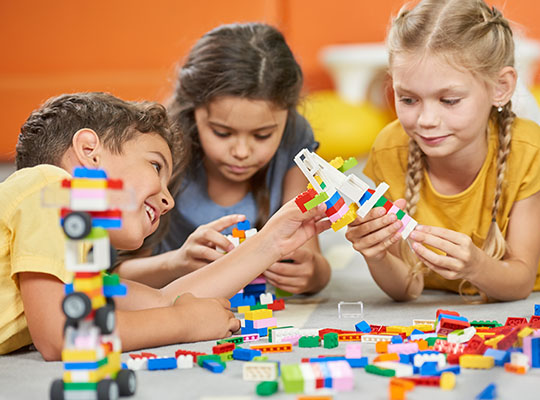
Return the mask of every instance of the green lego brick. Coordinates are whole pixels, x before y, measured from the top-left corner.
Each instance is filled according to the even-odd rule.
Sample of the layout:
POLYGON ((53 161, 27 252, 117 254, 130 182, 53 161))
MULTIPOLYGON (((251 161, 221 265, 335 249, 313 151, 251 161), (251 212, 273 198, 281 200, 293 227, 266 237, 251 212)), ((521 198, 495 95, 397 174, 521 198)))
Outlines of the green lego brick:
POLYGON ((351 168, 357 165, 358 163, 357 159, 353 157, 350 157, 350 158, 345 161, 344 161, 343 165, 339 168, 337 169, 341 172, 345 172, 351 168))
POLYGON ((106 237, 108 237, 108 234, 106 229, 99 227, 95 227, 94 229, 93 227, 90 233, 90 234, 85 237, 85 240, 98 239, 106 237))
POLYGON ((268 356, 261 356, 263 355, 259 356, 253 357, 252 361, 259 361, 261 362, 266 361, 268 360, 268 356))
POLYGON ((499 327, 503 325, 495 320, 487 321, 489 320, 475 320, 471 322, 470 321, 470 325, 476 327, 489 327, 487 328, 499 327))
POLYGON ((119 274, 104 274, 103 279, 103 285, 108 286, 115 286, 119 284, 120 284, 120 279, 118 275, 119 274))
POLYGON ((268 309, 268 305, 266 304, 257 304, 253 306, 250 306, 250 311, 255 310, 264 309, 268 309))
POLYGON ((446 341, 448 339, 445 337, 430 337, 426 339, 426 343, 427 342, 429 347, 433 346, 437 340, 442 340, 446 341))
MULTIPOLYGON (((272 343, 273 339, 273 336, 272 336, 274 328, 275 329, 280 329, 291 328, 295 328, 292 326, 284 326, 282 327, 272 327, 268 329, 268 339, 269 343, 272 343)), ((276 289, 277 291, 277 288, 276 289)))
POLYGON ((278 388, 278 382, 276 381, 264 381, 259 383, 256 387, 256 391, 257 395, 262 396, 269 396, 277 392, 278 388))
POLYGON ((323 347, 329 349, 338 347, 339 341, 339 337, 337 333, 333 332, 329 333, 327 333, 323 336, 323 340, 324 344, 323 347))
POLYGON ((84 391, 91 390, 96 391, 97 389, 97 382, 64 382, 64 389, 65 391, 72 390, 86 390, 84 391))
POLYGON ((382 368, 379 367, 374 365, 367 365, 364 370, 368 373, 389 377, 394 377, 395 375, 395 370, 382 368))
POLYGON ((383 196, 381 196, 378 200, 374 206, 375 207, 383 207, 386 203, 388 200, 383 196))
POLYGON ((304 379, 302 373, 298 364, 292 364, 290 365, 283 365, 281 368, 281 375, 284 388, 286 393, 302 393, 304 390, 304 379))
POLYGON ((397 218, 400 220, 405 216, 405 212, 400 209, 399 209, 397 213, 396 214, 397 218))
POLYGON ((313 199, 305 203, 304 206, 307 210, 309 210, 328 200, 328 196, 325 191, 321 193, 317 194, 313 199))
POLYGON ((215 343, 218 344, 229 343, 240 344, 244 343, 244 341, 243 337, 239 336, 238 337, 234 337, 222 339, 219 340, 215 343))
POLYGON ((233 360, 233 353, 231 350, 230 352, 226 352, 219 354, 220 358, 222 362, 227 362, 233 360))
POLYGON ((293 295, 293 294, 284 290, 277 288, 276 287, 275 292, 276 298, 283 297, 289 297, 293 295))
POLYGON ((220 355, 213 354, 209 354, 207 355, 201 355, 197 356, 197 364, 202 367, 202 365, 204 360, 208 360, 215 361, 221 363, 221 359, 220 355))
POLYGON ((318 336, 302 336, 299 340, 299 347, 306 348, 320 347, 320 337, 318 336))

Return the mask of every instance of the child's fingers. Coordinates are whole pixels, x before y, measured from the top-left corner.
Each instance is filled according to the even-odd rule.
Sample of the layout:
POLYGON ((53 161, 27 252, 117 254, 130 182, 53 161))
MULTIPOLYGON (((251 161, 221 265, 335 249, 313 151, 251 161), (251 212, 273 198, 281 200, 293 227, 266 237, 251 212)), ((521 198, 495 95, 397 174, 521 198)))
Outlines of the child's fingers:
POLYGON ((215 261, 216 260, 223 256, 223 254, 212 248, 204 245, 192 245, 186 252, 188 256, 191 260, 195 260, 206 261, 206 263, 215 261))
POLYGON ((246 216, 241 214, 230 214, 232 215, 227 215, 211 222, 205 225, 211 228, 218 232, 219 232, 246 219, 246 216))
POLYGON ((240 320, 234 317, 234 314, 230 313, 232 314, 232 318, 229 319, 229 323, 228 328, 230 334, 229 336, 233 334, 235 332, 241 329, 241 324, 240 320))
POLYGON ((454 256, 458 254, 460 249, 457 245, 447 240, 437 236, 419 231, 420 232, 413 231, 411 234, 411 239, 419 243, 425 244, 437 249, 450 256, 454 256))
POLYGON ((325 220, 321 220, 317 222, 316 221, 315 227, 316 233, 317 235, 331 228, 332 223, 330 220, 326 219, 325 220))
POLYGON ((440 227, 424 225, 418 225, 415 229, 415 231, 421 232, 442 238, 447 241, 455 244, 459 246, 464 245, 468 238, 470 239, 467 235, 448 229, 440 227))
POLYGON ((421 258, 423 262, 431 264, 436 267, 454 271, 459 270, 461 265, 460 261, 452 257, 449 257, 445 255, 438 254, 422 245, 422 244, 417 242, 413 242, 412 247, 415 253, 421 258))
POLYGON ((224 298, 216 298, 216 302, 217 300, 225 309, 230 310, 231 306, 230 301, 228 299, 224 298))

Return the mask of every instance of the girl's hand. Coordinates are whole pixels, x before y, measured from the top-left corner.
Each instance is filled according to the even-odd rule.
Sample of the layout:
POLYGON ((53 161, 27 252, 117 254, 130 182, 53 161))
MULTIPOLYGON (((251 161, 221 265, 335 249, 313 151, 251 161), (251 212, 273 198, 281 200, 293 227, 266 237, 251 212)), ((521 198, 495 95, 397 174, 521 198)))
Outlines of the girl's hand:
POLYGON ((314 236, 330 228, 331 222, 325 218, 326 205, 322 204, 315 208, 303 213, 292 199, 283 205, 268 221, 258 235, 262 235, 267 236, 267 242, 272 251, 278 250, 280 259, 285 259, 287 255, 293 252, 314 236))
POLYGON ((187 342, 192 342, 219 339, 230 336, 235 332, 240 329, 240 322, 230 310, 230 303, 227 299, 221 298, 199 298, 194 296, 190 293, 185 293, 178 297, 174 303, 174 309, 181 313, 177 321, 182 324, 189 324, 189 329, 186 329, 187 335, 182 341, 187 342))
POLYGON ((219 231, 221 231, 246 219, 244 215, 233 214, 226 216, 220 218, 207 224, 199 226, 187 239, 179 249, 172 252, 169 263, 169 269, 173 270, 182 269, 186 273, 199 269, 223 256, 223 253, 215 249, 219 248, 228 252, 234 250, 234 245, 219 231))
POLYGON ((476 272, 480 265, 482 265, 481 260, 483 253, 472 241, 470 237, 464 234, 447 229, 433 226, 418 225, 409 237, 412 243, 412 247, 415 253, 426 266, 445 278, 450 280, 461 279, 471 280, 471 276, 476 272), (424 244, 439 250, 445 254, 439 254, 424 246, 424 244))
MULTIPOLYGON (((353 245, 353 248, 360 252, 367 260, 381 261, 386 255, 388 248, 400 240, 402 234, 397 231, 402 227, 402 224, 395 214, 386 214, 384 207, 378 207, 373 209, 363 218, 359 217, 348 226, 346 237, 353 245)), ((394 204, 400 208, 404 208, 406 204, 405 200, 399 199, 394 204)))
POLYGON ((267 282, 276 287, 294 294, 309 292, 312 288, 313 284, 312 282, 315 278, 315 259, 314 252, 310 249, 303 248, 301 247, 289 255, 284 259, 274 264, 262 274, 267 278, 267 282))

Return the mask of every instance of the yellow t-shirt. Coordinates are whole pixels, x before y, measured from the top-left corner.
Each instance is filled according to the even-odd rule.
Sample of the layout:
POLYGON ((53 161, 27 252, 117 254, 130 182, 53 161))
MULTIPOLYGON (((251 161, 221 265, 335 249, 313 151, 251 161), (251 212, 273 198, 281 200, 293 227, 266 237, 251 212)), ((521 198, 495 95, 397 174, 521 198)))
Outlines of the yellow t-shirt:
MULTIPOLYGON (((482 247, 488 232, 491 221, 491 211, 496 183, 496 151, 498 144, 496 130, 490 127, 488 154, 478 175, 470 186, 464 191, 455 195, 442 195, 433 188, 428 175, 425 171, 415 218, 420 224, 443 227, 469 235, 477 247, 482 247)), ((540 191, 540 126, 531 121, 517 118, 514 122, 510 153, 508 159, 505 180, 500 206, 497 217, 499 226, 505 236, 511 209, 515 202, 524 199, 540 191)), ((381 131, 372 148, 364 172, 369 177, 378 185, 382 181, 386 182, 390 187, 385 197, 392 199, 404 198, 409 139, 398 120, 394 121, 381 131)), ((425 288, 445 289, 457 292, 461 280, 448 280, 429 270, 425 274, 425 288)), ((540 290, 540 266, 539 264, 534 290, 540 290)))
POLYGON ((41 190, 47 185, 56 183, 71 176, 64 170, 51 165, 41 165, 31 168, 27 168, 17 171, 0 184, 0 256, 0 315, 0 354, 5 354, 32 343, 25 316, 18 280, 18 272, 38 272, 53 275, 65 283, 73 276, 64 267, 64 236, 59 221, 59 212, 57 208, 44 208, 41 203, 41 190))

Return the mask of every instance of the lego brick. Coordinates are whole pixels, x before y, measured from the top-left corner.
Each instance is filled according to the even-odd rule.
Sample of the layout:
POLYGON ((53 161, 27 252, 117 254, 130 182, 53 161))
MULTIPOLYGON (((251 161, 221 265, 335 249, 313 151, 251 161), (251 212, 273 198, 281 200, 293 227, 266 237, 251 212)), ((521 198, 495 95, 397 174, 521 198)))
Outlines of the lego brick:
POLYGON ((280 343, 282 344, 278 344, 260 345, 251 346, 249 347, 253 350, 258 350, 262 352, 262 353, 275 352, 291 352, 292 350, 292 345, 289 343, 280 343))
POLYGON ((173 357, 165 357, 163 358, 152 358, 148 359, 148 362, 147 366, 148 370, 157 370, 176 369, 177 367, 177 359, 173 357))

